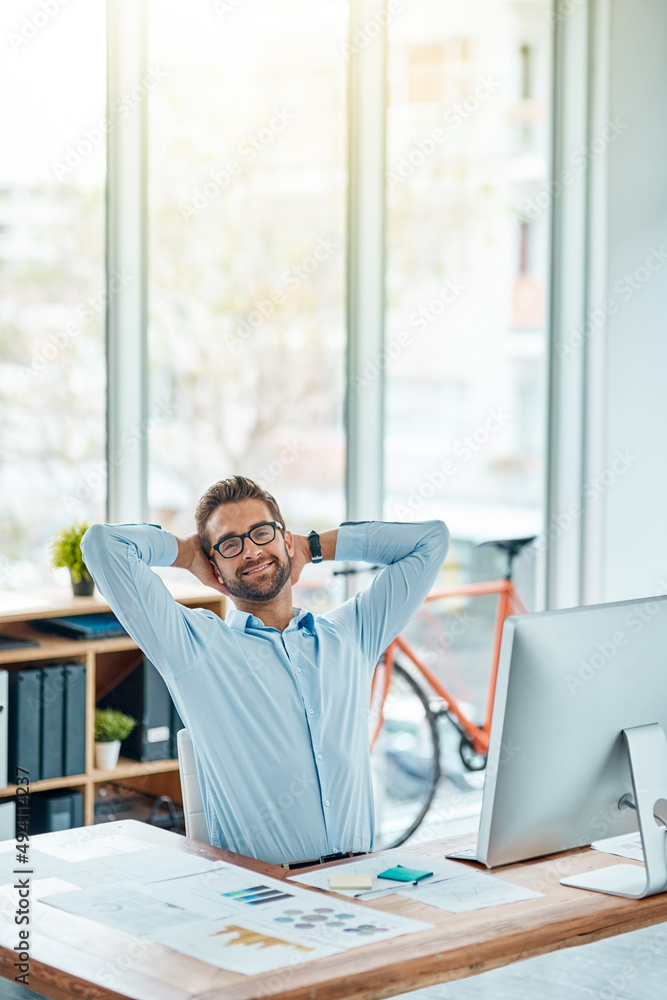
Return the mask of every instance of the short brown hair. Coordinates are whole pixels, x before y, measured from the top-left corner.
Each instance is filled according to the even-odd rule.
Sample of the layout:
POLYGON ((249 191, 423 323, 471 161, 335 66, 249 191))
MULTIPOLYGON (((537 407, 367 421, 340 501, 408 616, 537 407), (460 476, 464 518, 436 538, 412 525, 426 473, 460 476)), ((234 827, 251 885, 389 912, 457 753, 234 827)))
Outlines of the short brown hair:
POLYGON ((249 499, 259 499, 267 505, 273 519, 277 521, 284 527, 285 523, 279 507, 274 497, 255 482, 247 477, 236 475, 220 481, 210 487, 201 498, 196 509, 195 516, 196 526, 202 548, 207 557, 212 544, 208 536, 207 527, 208 520, 214 511, 223 504, 236 503, 249 499))

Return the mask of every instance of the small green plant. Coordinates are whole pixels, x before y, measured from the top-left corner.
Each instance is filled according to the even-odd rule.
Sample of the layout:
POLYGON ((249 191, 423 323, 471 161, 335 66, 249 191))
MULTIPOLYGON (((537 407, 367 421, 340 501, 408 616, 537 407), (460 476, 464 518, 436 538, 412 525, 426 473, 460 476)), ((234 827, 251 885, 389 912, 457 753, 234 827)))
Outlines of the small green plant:
POLYGON ((84 580, 92 580, 82 557, 80 542, 90 524, 84 522, 60 530, 51 541, 52 568, 67 567, 70 571, 73 583, 77 584, 84 580))
POLYGON ((128 737, 137 724, 135 719, 119 711, 109 708, 95 710, 94 735, 94 741, 103 743, 123 740, 128 737))

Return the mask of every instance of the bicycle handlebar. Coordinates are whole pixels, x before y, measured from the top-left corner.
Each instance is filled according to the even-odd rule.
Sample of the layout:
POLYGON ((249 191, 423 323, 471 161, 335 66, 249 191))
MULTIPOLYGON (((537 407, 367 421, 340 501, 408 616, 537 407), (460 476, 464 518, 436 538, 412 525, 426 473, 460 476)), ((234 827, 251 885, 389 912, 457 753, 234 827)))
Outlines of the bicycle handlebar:
POLYGON ((380 565, 372 565, 367 567, 351 567, 333 571, 332 576, 347 576, 365 572, 381 570, 382 566, 380 565))
MULTIPOLYGON (((478 547, 489 546, 493 546, 506 553, 507 558, 507 566, 506 579, 511 579, 513 561, 520 552, 523 547, 530 544, 534 541, 536 536, 531 536, 518 539, 496 540, 490 540, 478 543, 478 547)), ((350 576, 365 572, 371 572, 380 570, 383 567, 379 565, 373 565, 365 567, 351 567, 333 571, 332 576, 350 576)))

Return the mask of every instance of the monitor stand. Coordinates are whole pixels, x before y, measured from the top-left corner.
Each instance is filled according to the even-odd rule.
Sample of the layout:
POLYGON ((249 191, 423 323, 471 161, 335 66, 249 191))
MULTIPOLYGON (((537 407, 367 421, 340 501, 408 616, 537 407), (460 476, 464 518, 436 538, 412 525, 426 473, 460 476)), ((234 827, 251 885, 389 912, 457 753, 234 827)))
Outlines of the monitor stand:
POLYGON ((629 807, 636 808, 644 855, 644 866, 621 864, 562 879, 560 884, 631 898, 640 898, 665 891, 667 886, 667 740, 661 727, 656 724, 622 730, 628 753, 635 801, 628 794, 619 801, 619 809, 629 807))

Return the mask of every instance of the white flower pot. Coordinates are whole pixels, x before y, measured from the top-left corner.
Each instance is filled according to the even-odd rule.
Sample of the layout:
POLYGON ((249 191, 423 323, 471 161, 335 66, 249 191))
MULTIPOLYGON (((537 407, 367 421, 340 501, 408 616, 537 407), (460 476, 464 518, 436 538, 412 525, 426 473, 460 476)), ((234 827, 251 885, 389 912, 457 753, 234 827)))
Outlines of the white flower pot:
POLYGON ((118 762, 121 743, 119 739, 111 742, 95 742, 95 764, 97 769, 106 770, 110 770, 115 768, 118 762))

